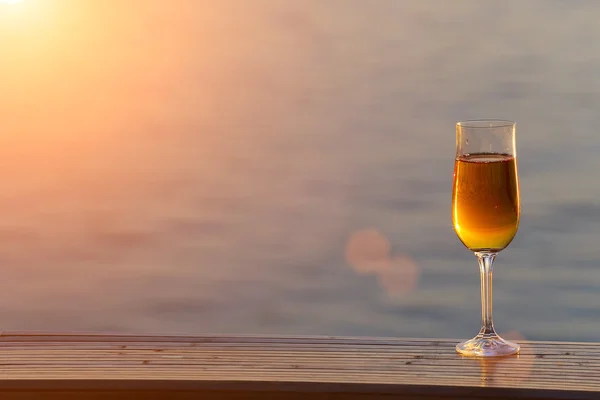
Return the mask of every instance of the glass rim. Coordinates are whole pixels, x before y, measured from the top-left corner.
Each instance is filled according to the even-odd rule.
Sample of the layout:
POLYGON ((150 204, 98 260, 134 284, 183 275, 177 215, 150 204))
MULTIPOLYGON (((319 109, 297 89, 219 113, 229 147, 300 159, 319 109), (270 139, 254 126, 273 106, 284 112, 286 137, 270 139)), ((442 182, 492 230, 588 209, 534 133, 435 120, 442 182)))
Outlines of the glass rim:
POLYGON ((494 128, 511 127, 516 125, 516 122, 511 120, 495 119, 475 119, 469 120, 460 121, 456 123, 457 127, 472 128, 494 128))

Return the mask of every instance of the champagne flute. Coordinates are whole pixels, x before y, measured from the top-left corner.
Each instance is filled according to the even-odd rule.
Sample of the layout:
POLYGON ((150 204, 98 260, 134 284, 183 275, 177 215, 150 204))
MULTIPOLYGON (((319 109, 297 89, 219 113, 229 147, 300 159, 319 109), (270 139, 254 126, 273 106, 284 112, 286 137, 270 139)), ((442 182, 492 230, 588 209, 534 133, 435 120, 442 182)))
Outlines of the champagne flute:
POLYGON ((497 254, 508 246, 517 232, 520 216, 519 183, 517 169, 515 137, 515 123, 511 121, 497 120, 474 120, 456 123, 456 154, 454 170, 452 206, 452 216, 454 229, 461 242, 470 250, 474 252, 479 262, 481 282, 482 326, 477 336, 456 346, 457 353, 470 356, 500 356, 518 353, 520 348, 518 344, 502 339, 494 330, 492 314, 492 266, 497 254))

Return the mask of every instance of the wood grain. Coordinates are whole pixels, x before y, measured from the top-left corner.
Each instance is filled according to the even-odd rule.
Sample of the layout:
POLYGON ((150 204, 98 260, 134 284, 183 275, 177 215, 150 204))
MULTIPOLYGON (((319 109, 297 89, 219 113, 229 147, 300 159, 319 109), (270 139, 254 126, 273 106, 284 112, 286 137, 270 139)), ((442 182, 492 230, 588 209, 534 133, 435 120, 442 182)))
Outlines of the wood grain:
POLYGON ((257 398, 362 399, 372 398, 429 399, 443 398, 486 399, 514 398, 525 399, 600 399, 600 343, 534 342, 523 341, 521 355, 490 359, 466 358, 455 353, 456 340, 314 337, 102 335, 94 334, 38 334, 5 332, 0 335, 0 399, 69 399, 73 398, 106 399, 137 398, 160 399, 253 399, 257 398))

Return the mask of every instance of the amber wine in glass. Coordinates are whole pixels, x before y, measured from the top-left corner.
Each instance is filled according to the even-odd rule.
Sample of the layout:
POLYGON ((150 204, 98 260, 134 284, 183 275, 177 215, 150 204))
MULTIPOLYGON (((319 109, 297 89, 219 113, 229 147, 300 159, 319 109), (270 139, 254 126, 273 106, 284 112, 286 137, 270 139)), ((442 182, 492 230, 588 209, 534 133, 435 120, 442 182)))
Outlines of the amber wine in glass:
POLYGON ((520 216, 520 204, 515 141, 515 122, 500 120, 474 120, 456 123, 456 155, 454 169, 452 207, 452 216, 454 229, 461 242, 470 250, 474 252, 479 262, 481 281, 482 327, 478 335, 472 339, 458 344, 455 349, 462 354, 472 356, 500 356, 518 353, 519 345, 503 339, 495 332, 492 315, 492 285, 493 263, 498 253, 509 245, 517 232, 520 216))

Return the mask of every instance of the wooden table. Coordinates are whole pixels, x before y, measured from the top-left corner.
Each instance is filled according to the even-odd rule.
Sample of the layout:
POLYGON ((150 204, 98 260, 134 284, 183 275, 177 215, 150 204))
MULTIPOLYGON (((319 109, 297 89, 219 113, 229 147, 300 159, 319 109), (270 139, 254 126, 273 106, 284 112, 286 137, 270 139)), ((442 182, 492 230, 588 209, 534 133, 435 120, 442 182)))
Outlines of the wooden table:
POLYGON ((320 337, 196 336, 77 335, 5 333, 0 336, 0 399, 260 399, 448 399, 600 399, 600 343, 522 342, 521 355, 490 359, 467 358, 457 355, 454 350, 455 340, 320 337))

